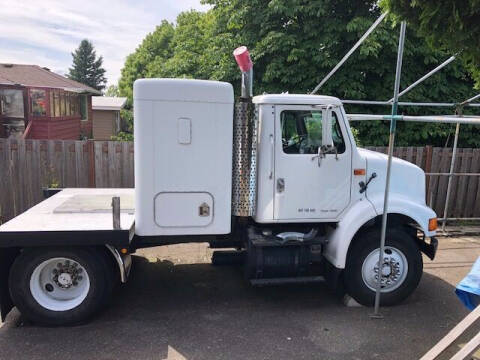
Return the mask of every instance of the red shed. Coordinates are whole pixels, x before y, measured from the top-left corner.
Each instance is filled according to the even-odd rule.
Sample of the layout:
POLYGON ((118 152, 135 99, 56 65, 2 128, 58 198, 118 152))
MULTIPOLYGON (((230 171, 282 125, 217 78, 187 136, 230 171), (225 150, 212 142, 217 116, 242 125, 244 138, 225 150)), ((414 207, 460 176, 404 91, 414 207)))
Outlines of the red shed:
POLYGON ((19 137, 37 139, 79 139, 92 137, 92 95, 99 95, 100 91, 52 72, 48 69, 35 65, 0 64, 0 137, 19 137))

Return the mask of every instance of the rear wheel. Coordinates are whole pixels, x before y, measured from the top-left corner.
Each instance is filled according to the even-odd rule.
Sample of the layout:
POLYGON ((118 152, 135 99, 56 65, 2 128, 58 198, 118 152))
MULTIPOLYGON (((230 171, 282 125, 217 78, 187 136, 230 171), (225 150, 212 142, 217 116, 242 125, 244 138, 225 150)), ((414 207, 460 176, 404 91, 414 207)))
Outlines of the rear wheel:
POLYGON ((363 233, 356 239, 349 250, 344 279, 347 292, 358 302, 366 306, 374 305, 375 294, 380 271, 382 275, 381 292, 381 305, 394 305, 404 300, 416 289, 421 278, 423 267, 423 263, 421 253, 412 236, 401 227, 387 230, 384 252, 384 262, 380 268, 378 261, 379 257, 380 229, 374 228, 363 233))
POLYGON ((109 296, 112 288, 108 283, 112 280, 108 269, 108 263, 103 254, 93 249, 69 248, 63 248, 49 249, 39 248, 24 250, 14 263, 11 269, 9 281, 10 293, 15 304, 24 316, 35 322, 47 325, 64 325, 77 323, 87 319, 104 305, 109 296))

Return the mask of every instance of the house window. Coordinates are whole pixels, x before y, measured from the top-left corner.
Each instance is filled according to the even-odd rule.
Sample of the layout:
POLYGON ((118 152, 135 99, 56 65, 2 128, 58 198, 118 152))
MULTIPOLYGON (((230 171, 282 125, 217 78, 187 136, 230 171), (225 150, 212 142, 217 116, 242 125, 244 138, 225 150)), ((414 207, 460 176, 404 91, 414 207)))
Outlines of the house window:
POLYGON ((62 117, 66 116, 65 98, 66 93, 62 92, 60 94, 60 107, 61 115, 62 117))
POLYGON ((66 112, 66 116, 71 116, 71 97, 70 93, 65 93, 66 112))
POLYGON ((54 115, 55 117, 59 117, 61 115, 60 106, 60 95, 59 91, 56 90, 54 93, 54 106, 55 110, 54 115))
POLYGON ((35 89, 30 90, 31 107, 31 111, 33 116, 46 116, 46 92, 45 90, 35 89))
POLYGON ((77 116, 76 104, 77 100, 77 95, 71 94, 70 97, 70 111, 72 116, 77 116))
POLYGON ((50 113, 50 117, 54 117, 55 115, 54 98, 54 92, 55 91, 51 90, 49 92, 50 113))
POLYGON ((75 108, 75 114, 76 116, 80 116, 80 97, 77 95, 75 95, 75 100, 74 104, 75 108))
POLYGON ((24 118, 24 107, 23 90, 11 89, 0 89, 0 114, 5 117, 18 118, 24 118))
POLYGON ((87 121, 88 119, 88 100, 87 95, 80 95, 80 112, 82 121, 87 121))

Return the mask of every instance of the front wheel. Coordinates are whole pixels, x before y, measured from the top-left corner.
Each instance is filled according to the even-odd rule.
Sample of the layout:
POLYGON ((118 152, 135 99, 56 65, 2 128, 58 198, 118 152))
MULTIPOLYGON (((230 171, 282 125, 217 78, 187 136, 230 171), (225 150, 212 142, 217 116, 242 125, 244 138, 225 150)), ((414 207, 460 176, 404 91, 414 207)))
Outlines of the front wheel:
POLYGON ((347 292, 359 303, 366 306, 373 306, 375 297, 375 293, 380 271, 382 275, 381 290, 381 305, 394 305, 404 300, 416 289, 422 276, 423 264, 421 253, 411 234, 401 228, 396 228, 387 230, 384 252, 384 261, 381 267, 378 266, 380 237, 380 229, 374 228, 365 232, 356 238, 350 249, 348 254, 344 280, 347 292))
POLYGON ((77 323, 87 319, 101 307, 110 293, 112 287, 107 284, 111 280, 108 269, 108 264, 104 256, 93 249, 69 248, 45 249, 39 248, 37 249, 26 249, 15 261, 10 272, 9 284, 12 300, 23 315, 34 322, 47 325, 67 325, 77 323))

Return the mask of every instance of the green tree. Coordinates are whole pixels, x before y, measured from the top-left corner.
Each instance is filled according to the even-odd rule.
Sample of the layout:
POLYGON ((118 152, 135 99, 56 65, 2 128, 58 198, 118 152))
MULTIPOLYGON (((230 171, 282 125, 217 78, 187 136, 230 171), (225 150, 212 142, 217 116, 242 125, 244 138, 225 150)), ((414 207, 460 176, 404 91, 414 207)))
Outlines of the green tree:
POLYGON ((441 48, 451 53, 461 52, 460 56, 466 66, 472 73, 476 81, 476 87, 480 89, 480 2, 477 0, 466 0, 462 1, 454 0, 444 0, 440 1, 432 0, 382 0, 381 5, 384 9, 389 11, 394 15, 396 19, 407 21, 409 25, 414 27, 432 46, 441 48))
MULTIPOLYGON (((130 55, 123 69, 120 84, 120 92, 131 99, 133 80, 142 77, 189 77, 218 80, 231 82, 238 93, 241 75, 232 56, 233 49, 240 45, 248 45, 254 62, 254 94, 288 92, 293 93, 308 93, 337 63, 381 13, 376 1, 344 0, 309 1, 305 0, 205 0, 213 7, 205 13, 191 11, 180 14, 175 25, 164 22, 130 55)), ((380 25, 335 75, 320 89, 320 93, 346 99, 388 100, 392 96, 395 71, 398 36, 398 27, 395 22, 389 20, 380 25)), ((456 102, 472 95, 473 82, 460 63, 454 62, 403 97, 402 100, 456 102)), ((451 52, 430 47, 414 28, 409 28, 407 33, 402 80, 402 88, 406 87, 450 56, 451 52)), ((421 145, 428 144, 443 146, 447 137, 454 129, 451 125, 401 123, 397 137, 397 145, 421 145)), ((351 123, 357 128, 358 139, 365 145, 385 145, 388 141, 388 124, 384 122, 366 122, 351 123)), ((389 113, 389 108, 347 106, 347 112, 389 113)), ((480 134, 473 128, 470 136, 461 138, 461 145, 480 145, 480 134)), ((415 115, 435 112, 430 109, 414 108, 400 108, 402 113, 415 115)))
POLYGON ((119 89, 120 95, 128 97, 128 107, 132 106, 133 92, 133 83, 137 78, 153 77, 153 73, 149 70, 154 62, 161 63, 167 60, 173 55, 173 51, 171 47, 171 43, 174 35, 174 28, 172 24, 165 20, 160 25, 156 27, 155 31, 147 35, 146 37, 133 53, 128 56, 124 66, 121 71, 121 77, 119 81, 119 89))
POLYGON ((98 90, 103 90, 106 85, 106 79, 105 74, 106 70, 102 67, 103 61, 103 57, 101 56, 97 57, 92 43, 86 39, 83 39, 78 48, 71 54, 73 59, 73 64, 69 71, 68 77, 81 83, 89 86, 98 90))
POLYGON ((111 85, 105 90, 104 95, 110 97, 118 97, 119 95, 119 91, 118 86, 114 85, 111 85))
MULTIPOLYGON (((154 32, 147 35, 135 52, 129 55, 122 70, 119 85, 119 91, 122 96, 127 96, 131 106, 133 85, 134 81, 139 78, 158 77, 169 77, 215 79, 226 79, 219 74, 214 74, 224 64, 218 64, 217 58, 224 55, 225 51, 231 54, 232 48, 226 47, 219 50, 214 47, 223 40, 215 38, 215 18, 212 12, 203 13, 193 10, 179 14, 175 26, 167 21, 162 21, 161 25, 157 26, 154 32)), ((234 63, 230 68, 235 69, 234 63)), ((231 63, 231 57, 227 63, 231 63)))

